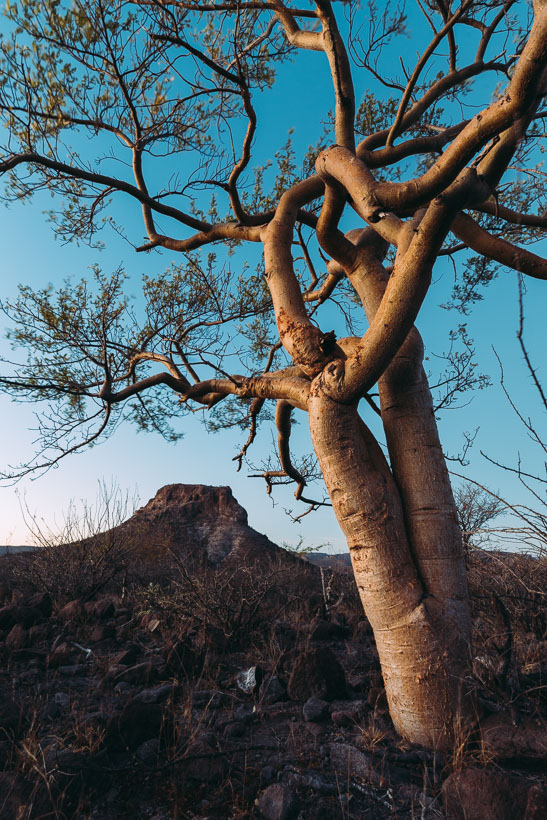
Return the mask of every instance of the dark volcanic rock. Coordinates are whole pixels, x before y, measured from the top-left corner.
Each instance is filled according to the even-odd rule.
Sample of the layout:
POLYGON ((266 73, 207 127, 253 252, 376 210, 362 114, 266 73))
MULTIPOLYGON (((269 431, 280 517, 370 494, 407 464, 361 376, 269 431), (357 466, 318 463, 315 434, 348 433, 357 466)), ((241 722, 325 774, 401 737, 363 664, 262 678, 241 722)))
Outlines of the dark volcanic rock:
POLYGON ((143 703, 137 700, 133 700, 128 703, 119 716, 112 718, 107 729, 107 739, 110 745, 117 747, 124 747, 134 750, 146 741, 159 738, 163 726, 164 714, 160 705, 153 703, 143 703))
POLYGON ((260 699, 263 705, 270 705, 286 698, 286 685, 276 674, 264 679, 260 686, 259 695, 260 699))
POLYGON ((325 701, 314 697, 310 697, 303 706, 303 712, 304 720, 308 722, 319 722, 327 718, 329 714, 329 704, 325 701))
POLYGON ((325 647, 304 651, 297 655, 294 661, 288 685, 288 692, 291 699, 298 701, 306 701, 312 697, 328 700, 343 698, 346 690, 346 683, 343 669, 331 650, 325 647))
POLYGON ((28 604, 31 608, 39 610, 45 618, 49 618, 52 613, 52 600, 50 594, 46 592, 35 592, 28 600, 28 604))
POLYGON ((539 793, 537 789, 530 795, 533 784, 524 778, 511 776, 507 773, 475 768, 469 768, 459 772, 455 772, 447 778, 442 787, 442 794, 447 820, 514 820, 525 817, 529 820, 540 820, 541 815, 533 811, 535 806, 540 806, 539 793), (530 813, 527 810, 530 796, 532 805, 530 813))
POLYGON ((202 738, 190 745, 182 763, 182 775, 186 778, 210 785, 223 780, 228 769, 228 762, 226 758, 221 755, 208 743, 206 738, 202 738))
POLYGON ((268 820, 290 820, 295 817, 298 812, 298 800, 294 792, 286 784, 278 783, 270 786, 262 792, 258 799, 256 804, 261 816, 268 820))
POLYGON ((484 747, 487 754, 494 759, 547 759, 547 724, 539 718, 523 717, 514 725, 511 715, 505 711, 490 716, 481 722, 481 731, 484 747))
POLYGON ((29 642, 28 632, 19 624, 15 624, 10 631, 5 640, 6 648, 15 650, 24 648, 29 642))
POLYGON ((57 616, 60 620, 68 622, 78 621, 85 617, 86 614, 84 605, 81 600, 77 599, 69 602, 58 611, 57 616))
POLYGON ((22 627, 27 628, 37 623, 43 619, 42 612, 38 609, 33 607, 15 604, 11 604, 0 609, 0 629, 10 629, 17 624, 21 625, 22 627))

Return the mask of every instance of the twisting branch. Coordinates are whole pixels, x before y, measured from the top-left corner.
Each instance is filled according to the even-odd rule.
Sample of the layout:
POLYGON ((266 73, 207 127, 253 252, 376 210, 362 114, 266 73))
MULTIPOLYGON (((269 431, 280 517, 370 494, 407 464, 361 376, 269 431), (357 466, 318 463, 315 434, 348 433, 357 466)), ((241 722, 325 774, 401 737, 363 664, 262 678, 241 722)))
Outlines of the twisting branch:
POLYGON ((475 57, 475 61, 481 61, 484 57, 487 47, 493 35, 502 19, 506 16, 510 8, 515 4, 516 0, 504 0, 502 7, 498 13, 494 17, 490 25, 488 26, 482 26, 482 36, 475 57))
POLYGON ((486 213, 516 225, 532 227, 540 227, 547 228, 547 213, 541 214, 525 214, 511 209, 496 201, 489 200, 483 202, 478 205, 474 205, 474 209, 481 212, 486 213))
POLYGON ((488 232, 472 219, 468 214, 459 213, 452 222, 451 230, 454 235, 475 251, 499 262, 506 266, 536 279, 543 280, 547 279, 547 260, 523 248, 517 246, 488 232))
POLYGON ((293 408, 289 402, 283 401, 277 401, 276 408, 275 421, 278 433, 278 447, 281 466, 285 475, 297 483, 297 488, 295 492, 295 496, 296 500, 300 500, 306 483, 305 479, 292 464, 290 453, 290 449, 291 419, 293 408))
POLYGON ((264 406, 265 400, 261 398, 258 398, 253 400, 250 407, 248 417, 250 420, 249 434, 248 438, 237 455, 232 458, 232 461, 238 461, 237 472, 241 471, 243 460, 249 448, 253 443, 255 439, 257 431, 257 419, 259 414, 264 406))
POLYGON ((329 274, 321 286, 315 290, 311 291, 307 291, 304 295, 304 300, 307 302, 315 302, 317 307, 323 303, 330 297, 337 285, 344 277, 344 273, 337 269, 335 272, 329 274))
POLYGON ((252 104, 250 92, 248 87, 243 78, 239 58, 240 57, 236 57, 236 64, 238 69, 240 80, 241 94, 245 110, 248 120, 248 125, 243 142, 240 159, 235 164, 229 177, 227 186, 233 211, 237 219, 243 224, 248 224, 248 216, 242 207, 237 188, 237 182, 241 174, 247 166, 250 160, 252 143, 256 131, 257 121, 256 113, 252 104))
POLYGON ((142 191, 136 186, 119 179, 71 165, 34 152, 15 154, 0 162, 0 175, 15 168, 20 165, 36 165, 50 169, 69 178, 78 179, 95 184, 104 186, 128 194, 158 213, 168 216, 185 225, 199 231, 206 231, 212 228, 209 224, 177 209, 162 203, 142 191))
POLYGON ((350 64, 347 52, 336 22, 329 0, 316 0, 317 12, 322 25, 322 35, 323 47, 329 63, 335 95, 335 134, 337 143, 353 151, 355 150, 354 118, 355 114, 355 97, 350 64))
POLYGON ((302 30, 295 20, 295 16, 293 10, 288 8, 279 0, 270 0, 269 5, 280 21, 290 44, 296 47, 306 49, 320 51, 324 51, 323 38, 321 33, 306 30, 302 30))
MULTIPOLYGON (((291 459, 290 450, 291 418, 294 405, 290 402, 283 400, 279 400, 276 405, 275 421, 278 434, 278 448, 281 470, 266 470, 259 474, 254 474, 249 477, 262 478, 266 481, 266 491, 269 496, 274 486, 294 482, 298 485, 294 494, 297 501, 310 505, 309 512, 321 506, 332 506, 328 502, 309 499, 302 494, 306 484, 306 479, 294 466, 291 459)), ((302 517, 303 513, 296 520, 302 517)))
MULTIPOLYGON (((239 1, 222 3, 206 3, 200 4, 183 0, 138 0, 138 6, 155 5, 159 5, 162 7, 174 7, 190 11, 201 12, 206 12, 252 10, 270 10, 273 4, 267 0, 263 2, 256 0, 239 1)), ((308 9, 298 9, 290 8, 290 14, 297 17, 312 18, 316 18, 316 12, 308 9)))

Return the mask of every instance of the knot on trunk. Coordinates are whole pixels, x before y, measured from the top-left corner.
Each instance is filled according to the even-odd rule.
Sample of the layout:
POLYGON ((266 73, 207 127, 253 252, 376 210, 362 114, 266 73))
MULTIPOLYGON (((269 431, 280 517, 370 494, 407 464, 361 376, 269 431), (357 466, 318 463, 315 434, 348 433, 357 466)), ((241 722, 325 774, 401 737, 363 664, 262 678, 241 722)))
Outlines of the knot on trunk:
POLYGON ((324 367, 317 381, 316 388, 335 401, 340 401, 344 387, 345 379, 345 362, 341 359, 334 359, 324 367))
POLYGON ((281 340, 285 348, 292 357, 294 364, 300 367, 309 377, 313 378, 320 373, 333 355, 343 353, 337 347, 335 331, 324 333, 315 326, 290 319, 285 315, 278 324, 281 340))

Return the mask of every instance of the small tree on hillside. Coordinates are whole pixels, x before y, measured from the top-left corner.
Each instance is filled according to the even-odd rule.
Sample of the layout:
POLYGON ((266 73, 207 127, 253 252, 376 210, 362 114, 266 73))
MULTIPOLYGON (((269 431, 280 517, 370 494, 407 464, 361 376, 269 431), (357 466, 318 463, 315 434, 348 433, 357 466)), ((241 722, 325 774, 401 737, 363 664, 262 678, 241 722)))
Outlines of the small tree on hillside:
MULTIPOLYGON (((124 413, 144 428, 171 435, 170 420, 198 406, 210 410, 213 426, 250 423, 249 447, 268 404, 274 401, 280 465, 265 476, 269 482, 293 479, 298 499, 309 499, 305 474, 291 462, 289 440, 294 409, 308 414, 313 447, 335 512, 350 547, 357 584, 377 642, 392 719, 404 738, 430 746, 448 744, 456 718, 466 714, 466 677, 470 652, 470 624, 461 535, 424 369, 422 340, 414 325, 439 255, 452 255, 458 275, 452 302, 466 309, 501 264, 538 280, 547 278, 546 262, 525 247, 547 222, 534 205, 543 195, 533 143, 540 133, 547 53, 547 8, 544 2, 473 0, 428 0, 417 5, 416 44, 408 49, 409 22, 401 8, 378 4, 307 2, 296 8, 278 0, 211 2, 160 0, 22 1, 7 5, 8 33, 1 42, 0 110, 9 135, 0 155, 9 196, 25 199, 44 187, 61 203, 52 217, 60 238, 93 240, 103 221, 111 221, 118 195, 141 212, 147 241, 135 240, 140 253, 160 247, 181 256, 162 276, 144 278, 145 318, 139 323, 123 292, 123 271, 57 290, 22 287, 18 301, 3 306, 15 323, 10 339, 29 350, 27 362, 2 378, 4 389, 18 399, 49 400, 57 410, 46 418, 38 468, 106 435, 124 413), (316 147, 297 159, 290 140, 276 152, 277 174, 260 154, 256 101, 276 92, 276 73, 289 59, 295 62, 282 105, 298 107, 305 94, 324 98, 326 133, 309 135, 316 147), (299 64, 309 49, 330 68, 330 80, 303 85, 299 64), (380 413, 390 462, 366 423, 367 413, 380 413), (337 305, 348 324, 345 332, 334 334, 328 303, 337 305), (254 268, 247 247, 261 247, 263 258, 254 268), (353 323, 360 305, 368 327, 353 323), (413 69, 406 62, 418 48, 420 55, 413 69), (380 408, 369 393, 377 384, 380 408)), ((115 226, 134 239, 133 223, 115 226)))
POLYGON ((467 554, 472 547, 479 547, 489 542, 491 531, 486 526, 506 510, 506 507, 496 495, 489 493, 487 489, 467 481, 456 488, 454 493, 458 522, 462 535, 463 546, 467 554))

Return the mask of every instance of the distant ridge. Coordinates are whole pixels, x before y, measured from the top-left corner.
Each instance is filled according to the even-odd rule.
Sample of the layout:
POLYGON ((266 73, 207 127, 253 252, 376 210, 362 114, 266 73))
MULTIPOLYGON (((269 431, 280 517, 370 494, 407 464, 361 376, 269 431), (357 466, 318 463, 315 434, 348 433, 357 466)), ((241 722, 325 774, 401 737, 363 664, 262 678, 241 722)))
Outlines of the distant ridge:
POLYGON ((31 552, 36 550, 37 548, 31 545, 21 545, 17 546, 9 545, 0 546, 0 556, 20 553, 25 552, 31 552))
POLYGON ((351 572, 352 570, 350 553, 348 552, 332 554, 327 553, 313 552, 305 554, 305 558, 311 563, 316 566, 322 567, 326 569, 334 569, 338 571, 351 572))

